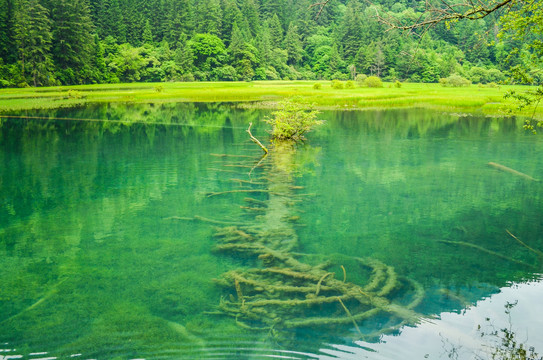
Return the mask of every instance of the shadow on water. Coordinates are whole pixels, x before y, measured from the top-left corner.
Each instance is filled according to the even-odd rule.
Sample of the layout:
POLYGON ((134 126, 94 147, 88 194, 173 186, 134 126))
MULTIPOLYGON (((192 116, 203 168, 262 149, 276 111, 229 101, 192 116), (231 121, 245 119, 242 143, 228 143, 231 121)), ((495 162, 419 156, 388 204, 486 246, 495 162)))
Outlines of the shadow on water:
POLYGON ((328 124, 311 135, 311 146, 278 150, 262 161, 244 131, 249 122, 256 123, 255 135, 265 138, 264 126, 258 123, 266 111, 237 109, 227 104, 167 104, 163 105, 106 105, 79 109, 13 114, 41 119, 0 119, 0 249, 2 286, 0 290, 0 357, 47 352, 43 357, 127 358, 326 358, 326 354, 348 358, 349 347, 364 346, 383 339, 383 333, 398 335, 423 328, 426 321, 446 312, 461 312, 515 282, 520 283, 536 280, 542 271, 543 223, 541 216, 541 183, 488 165, 490 161, 543 180, 543 143, 540 136, 525 135, 521 120, 453 116, 428 111, 324 112, 328 124), (345 346, 347 354, 332 354, 332 350, 345 346))

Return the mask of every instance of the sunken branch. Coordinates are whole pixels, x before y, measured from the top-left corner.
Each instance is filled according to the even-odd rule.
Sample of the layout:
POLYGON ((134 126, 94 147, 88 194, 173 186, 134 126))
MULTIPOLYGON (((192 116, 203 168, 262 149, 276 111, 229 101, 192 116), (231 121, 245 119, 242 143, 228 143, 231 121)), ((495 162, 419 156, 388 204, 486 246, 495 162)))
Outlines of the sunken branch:
POLYGON ((268 154, 268 150, 258 139, 253 136, 250 130, 252 125, 252 123, 251 121, 248 128, 246 131, 249 135, 252 141, 256 143, 265 153, 266 154, 268 154))

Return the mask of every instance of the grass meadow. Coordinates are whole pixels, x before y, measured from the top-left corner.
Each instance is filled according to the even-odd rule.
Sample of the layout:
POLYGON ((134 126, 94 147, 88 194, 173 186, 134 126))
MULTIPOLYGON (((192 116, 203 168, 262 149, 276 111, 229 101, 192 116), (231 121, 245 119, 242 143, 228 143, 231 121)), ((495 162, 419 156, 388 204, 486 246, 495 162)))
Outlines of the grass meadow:
POLYGON ((509 86, 489 87, 474 85, 459 88, 445 87, 438 84, 403 83, 399 88, 389 83, 384 83, 384 87, 380 88, 357 87, 353 89, 333 89, 330 81, 255 81, 247 82, 134 83, 71 86, 17 89, 0 89, 0 113, 5 114, 26 110, 79 106, 91 103, 153 103, 176 102, 228 102, 245 103, 245 106, 262 107, 273 107, 282 99, 296 97, 297 101, 314 104, 318 109, 374 109, 419 107, 449 112, 480 113, 496 116, 513 114, 529 116, 535 115, 537 119, 543 119, 543 107, 518 111, 516 103, 503 97, 509 89, 519 92, 531 90, 526 86, 509 86), (314 89, 315 83, 321 83, 321 89, 314 89))

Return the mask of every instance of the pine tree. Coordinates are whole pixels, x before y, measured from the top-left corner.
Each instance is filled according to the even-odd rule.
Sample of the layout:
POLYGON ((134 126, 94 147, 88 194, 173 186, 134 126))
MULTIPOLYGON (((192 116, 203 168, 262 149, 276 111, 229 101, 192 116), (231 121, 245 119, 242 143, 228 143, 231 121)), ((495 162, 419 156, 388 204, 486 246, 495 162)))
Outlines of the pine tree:
POLYGON ((187 74, 191 72, 193 67, 194 60, 193 59, 193 54, 190 47, 187 44, 187 39, 186 35, 182 35, 179 40, 177 44, 177 49, 174 55, 174 60, 176 64, 179 68, 182 74, 187 74))
POLYGON ((351 0, 348 4, 345 15, 343 25, 343 32, 342 43, 344 47, 344 53, 346 58, 350 61, 356 56, 356 54, 363 43, 363 32, 361 14, 360 16, 361 9, 358 0, 351 0))
POLYGON ((145 22, 142 15, 143 3, 139 0, 132 0, 126 1, 121 5, 121 12, 123 15, 123 20, 125 31, 126 37, 126 41, 135 46, 136 46, 146 41, 142 38, 144 30, 145 22))
POLYGON ((152 44, 153 42, 153 36, 151 26, 149 20, 147 20, 145 24, 142 36, 142 40, 144 44, 152 44))
POLYGON ((168 26, 164 35, 164 39, 173 44, 176 44, 183 35, 190 36, 194 27, 192 16, 192 6, 190 0, 178 0, 172 3, 172 8, 169 14, 168 26))
POLYGON ((297 64, 302 58, 302 54, 303 50, 301 41, 300 40, 300 36, 298 32, 297 26, 292 23, 288 27, 287 33, 285 37, 285 48, 288 54, 288 64, 293 65, 297 64))
POLYGON ((271 46, 269 26, 268 21, 265 21, 260 31, 260 35, 258 37, 258 49, 260 60, 261 66, 265 67, 270 65, 271 57, 271 46))
POLYGON ((53 59, 55 64, 63 75, 59 77, 61 81, 66 84, 72 84, 81 81, 79 72, 86 66, 90 66, 93 43, 93 26, 90 15, 90 12, 87 0, 56 0, 51 3, 52 31, 53 59))
POLYGON ((274 15, 278 16, 278 20, 280 20, 280 24, 284 23, 286 15, 287 9, 287 0, 260 0, 260 13, 262 19, 271 19, 274 15))
POLYGON ((200 33, 207 33, 213 35, 219 36, 220 34, 222 19, 222 10, 220 6, 219 0, 203 0, 200 5, 198 9, 199 20, 197 30, 200 33))
POLYGON ((107 80, 106 75, 107 68, 106 63, 104 57, 104 49, 99 39, 98 35, 94 35, 94 45, 93 52, 92 67, 94 71, 92 78, 94 82, 99 83, 107 80))
POLYGON ((247 22, 250 32, 251 37, 256 37, 259 31, 260 26, 259 13, 258 7, 254 0, 241 0, 241 6, 240 10, 244 18, 247 22))
MULTIPOLYGON (((221 36, 222 38, 229 41, 232 35, 232 28, 234 23, 240 24, 243 20, 243 15, 241 11, 237 5, 235 0, 223 0, 223 19, 221 31, 221 36)), ((228 44, 227 41, 224 42, 228 44)))
POLYGON ((14 36, 13 32, 14 4, 14 0, 0 0, 0 57, 9 63, 16 61, 15 54, 16 54, 14 36))
POLYGON ((112 36, 116 39, 118 43, 122 43, 126 42, 126 28, 124 22, 124 18, 122 14, 121 9, 119 4, 119 0, 104 0, 103 5, 101 11, 100 18, 102 19, 100 33, 102 39, 108 36, 112 36))
POLYGON ((47 9, 40 5, 38 0, 19 0, 17 6, 14 26, 15 38, 16 43, 21 65, 21 72, 24 77, 31 80, 34 86, 43 85, 47 85, 53 81, 51 77, 52 61, 50 51, 52 38, 51 23, 47 9))
POLYGON ((339 53, 338 47, 336 43, 335 42, 332 46, 329 57, 330 57, 329 64, 329 75, 332 75, 342 70, 341 69, 343 64, 341 57, 339 53))
POLYGON ((271 44, 273 48, 281 48, 281 45, 283 41, 283 29, 281 25, 281 23, 277 14, 274 14, 271 19, 269 23, 269 28, 270 38, 271 44))
POLYGON ((232 29, 232 33, 230 42, 228 50, 232 64, 242 59, 245 46, 245 40, 237 24, 238 23, 234 23, 232 29))

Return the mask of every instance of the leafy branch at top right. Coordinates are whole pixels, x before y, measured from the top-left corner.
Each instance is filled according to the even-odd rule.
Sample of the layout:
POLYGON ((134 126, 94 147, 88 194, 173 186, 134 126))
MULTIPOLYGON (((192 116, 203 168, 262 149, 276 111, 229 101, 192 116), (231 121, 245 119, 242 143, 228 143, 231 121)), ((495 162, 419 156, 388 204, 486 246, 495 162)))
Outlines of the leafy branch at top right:
MULTIPOLYGON (((504 60, 512 64, 508 73, 510 82, 521 84, 533 85, 537 83, 536 78, 543 76, 543 1, 537 0, 462 0, 454 1, 444 0, 434 1, 428 0, 425 4, 425 11, 417 21, 409 23, 403 22, 392 15, 376 13, 377 19, 388 26, 389 30, 396 29, 423 36, 430 29, 444 23, 449 30, 456 22, 468 20, 476 21, 491 15, 499 17, 497 38, 503 40, 509 40, 515 45, 504 60), (521 62, 511 63, 514 58, 521 59, 521 62)), ((543 102, 543 85, 523 92, 511 91, 507 92, 505 97, 517 101, 519 111, 532 107, 533 111, 531 119, 527 121, 525 128, 535 132, 537 127, 543 127, 543 119, 535 120, 536 109, 543 102)))

